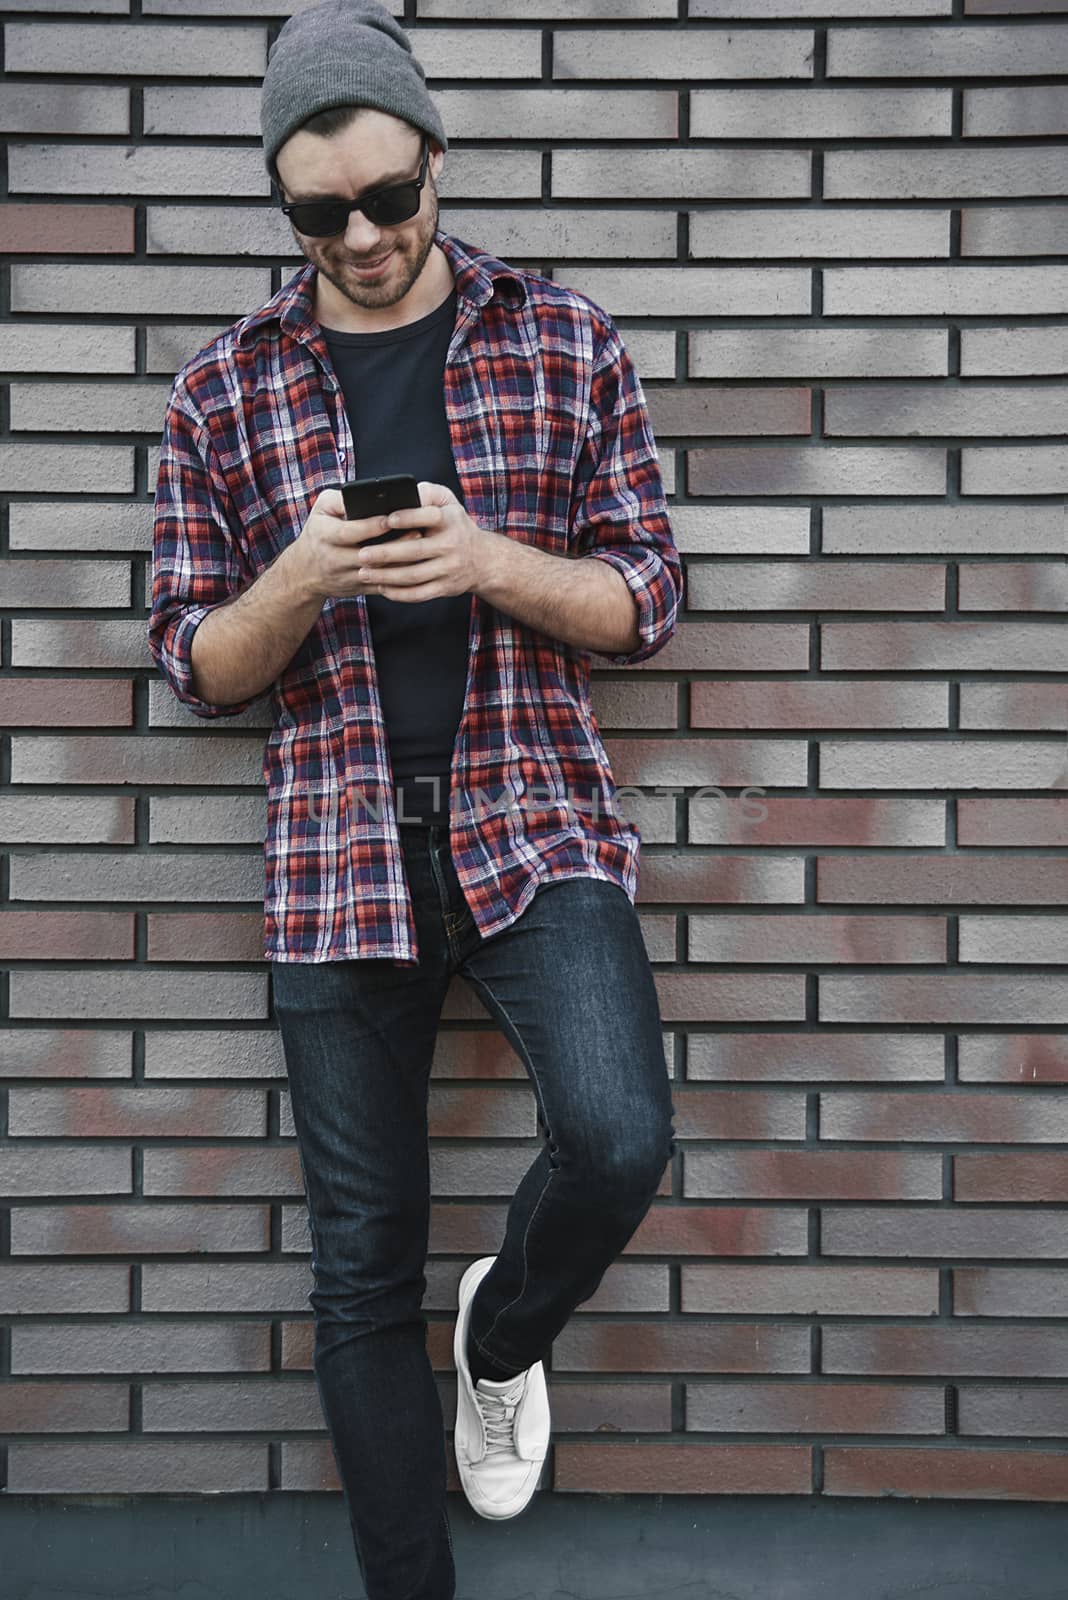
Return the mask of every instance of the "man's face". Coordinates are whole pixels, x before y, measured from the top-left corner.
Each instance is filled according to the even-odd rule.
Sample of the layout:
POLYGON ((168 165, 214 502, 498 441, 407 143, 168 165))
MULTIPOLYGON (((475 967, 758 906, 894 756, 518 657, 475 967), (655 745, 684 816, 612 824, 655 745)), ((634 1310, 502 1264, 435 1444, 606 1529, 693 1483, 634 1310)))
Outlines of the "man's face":
MULTIPOLYGON (((390 226, 374 225, 362 211, 351 211, 345 233, 329 237, 305 236, 293 228, 294 237, 303 255, 354 305, 370 310, 392 306, 403 299, 421 274, 431 250, 438 221, 438 198, 434 181, 443 164, 443 152, 432 148, 419 211, 410 221, 390 226), (380 271, 364 270, 386 258, 380 271)), ((301 128, 286 141, 275 158, 284 201, 330 198, 356 199, 386 185, 418 177, 422 146, 420 132, 396 117, 368 107, 343 131, 326 140, 301 128)))

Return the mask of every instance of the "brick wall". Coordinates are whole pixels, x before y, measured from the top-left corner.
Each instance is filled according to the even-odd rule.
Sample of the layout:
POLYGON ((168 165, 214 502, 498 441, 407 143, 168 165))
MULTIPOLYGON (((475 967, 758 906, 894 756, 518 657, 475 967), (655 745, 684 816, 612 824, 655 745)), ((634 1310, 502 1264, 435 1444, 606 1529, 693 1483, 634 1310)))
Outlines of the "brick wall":
MULTIPOLYGON (((615 314, 645 382, 688 572, 687 612, 672 644, 641 668, 596 671, 595 705, 619 783, 640 786, 642 921, 659 986, 681 1147, 648 1219, 552 1349, 554 1449, 547 1490, 1068 1498, 1068 980, 1065 976, 1065 523, 1068 338, 1068 29, 1056 0, 652 0, 420 0, 403 8, 453 140, 441 193, 445 227, 586 292, 615 314), (763 818, 746 820, 742 787, 763 790, 763 818)), ((285 281, 299 264, 288 229, 270 210, 258 141, 258 85, 279 15, 250 0, 67 0, 51 8, 14 0, 3 21, 7 204, 2 225, 0 804, 0 1072, 0 1485, 13 1494, 337 1487, 311 1372, 310 1274, 300 1173, 261 944, 264 701, 221 731, 179 707, 145 648, 152 498, 163 409, 176 366, 285 281)), ((455 1409, 450 1330, 460 1269, 499 1240, 507 1200, 538 1145, 524 1069, 464 984, 449 994, 432 1084, 434 1205, 426 1307, 448 1423, 455 1409)))

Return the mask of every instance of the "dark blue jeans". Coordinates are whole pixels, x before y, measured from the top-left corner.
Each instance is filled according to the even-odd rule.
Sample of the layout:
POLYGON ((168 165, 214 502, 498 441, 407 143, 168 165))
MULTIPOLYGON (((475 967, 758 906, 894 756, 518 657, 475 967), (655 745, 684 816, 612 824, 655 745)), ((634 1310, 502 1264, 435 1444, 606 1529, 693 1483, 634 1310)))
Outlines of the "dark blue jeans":
POLYGON ((420 949, 419 965, 404 969, 387 959, 271 964, 274 1006, 281 1032, 307 1201, 312 1248, 315 1374, 368 1600, 454 1600, 455 1572, 446 1498, 446 1435, 440 1397, 427 1350, 423 1301, 429 1229, 428 1084, 439 1018, 451 977, 458 972, 472 985, 523 1061, 535 1096, 543 1147, 515 1190, 495 1265, 481 1283, 472 1308, 471 1334, 490 1362, 519 1370, 545 1357, 576 1306, 590 1297, 647 1212, 676 1144, 657 996, 636 910, 621 886, 582 877, 542 885, 516 922, 483 940, 468 910, 451 857, 447 824, 423 822, 400 829, 420 949))

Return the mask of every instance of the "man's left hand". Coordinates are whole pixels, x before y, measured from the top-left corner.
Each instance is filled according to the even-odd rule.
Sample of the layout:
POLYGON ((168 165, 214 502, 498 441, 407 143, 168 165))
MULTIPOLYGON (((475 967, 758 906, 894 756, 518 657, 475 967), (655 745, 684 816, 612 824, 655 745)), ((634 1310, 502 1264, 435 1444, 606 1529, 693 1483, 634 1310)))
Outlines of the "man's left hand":
POLYGON ((387 525, 402 531, 419 528, 423 535, 420 540, 390 541, 364 549, 358 574, 360 581, 372 585, 384 598, 413 602, 476 591, 488 578, 500 534, 475 523, 449 487, 422 480, 418 485, 422 506, 390 513, 387 525))

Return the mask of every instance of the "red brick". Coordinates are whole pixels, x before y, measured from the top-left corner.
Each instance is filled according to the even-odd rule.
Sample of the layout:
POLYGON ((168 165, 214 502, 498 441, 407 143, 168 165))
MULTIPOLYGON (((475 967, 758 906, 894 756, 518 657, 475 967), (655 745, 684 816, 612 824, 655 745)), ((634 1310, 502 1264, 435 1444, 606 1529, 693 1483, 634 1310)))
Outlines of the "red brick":
POLYGON ((130 960, 135 954, 135 927, 133 914, 120 912, 4 910, 0 912, 0 960, 130 960))
POLYGON ((135 211, 133 206, 117 205, 7 201, 2 209, 0 228, 0 251, 7 253, 52 254, 131 254, 135 248, 134 229, 135 211))
POLYGON ((133 726, 133 684, 130 679, 110 680, 42 677, 32 678, 0 677, 0 725, 14 727, 87 726, 107 725, 128 728, 133 726))

